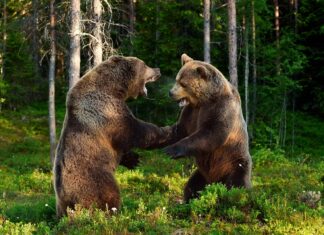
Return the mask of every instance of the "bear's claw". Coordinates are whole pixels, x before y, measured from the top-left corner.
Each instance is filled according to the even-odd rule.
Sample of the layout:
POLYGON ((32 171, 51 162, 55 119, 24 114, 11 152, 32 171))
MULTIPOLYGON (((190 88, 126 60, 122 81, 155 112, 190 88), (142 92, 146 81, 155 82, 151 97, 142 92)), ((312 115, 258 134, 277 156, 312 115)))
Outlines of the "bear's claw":
POLYGON ((169 146, 165 148, 164 147, 164 151, 167 155, 171 156, 172 159, 177 159, 183 157, 185 157, 186 153, 185 155, 185 148, 181 147, 182 146, 172 145, 174 146, 169 146))

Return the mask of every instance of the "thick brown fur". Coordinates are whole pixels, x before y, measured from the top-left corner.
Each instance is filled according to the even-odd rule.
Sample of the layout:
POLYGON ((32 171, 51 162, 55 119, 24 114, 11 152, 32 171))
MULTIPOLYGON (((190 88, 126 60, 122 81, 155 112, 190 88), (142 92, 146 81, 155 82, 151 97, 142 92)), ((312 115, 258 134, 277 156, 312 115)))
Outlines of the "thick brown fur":
POLYGON ((198 191, 201 191, 207 184, 216 183, 224 183, 228 188, 235 187, 240 187, 251 188, 251 173, 252 161, 249 153, 248 136, 246 124, 242 114, 240 97, 236 88, 230 84, 220 71, 210 64, 194 60, 185 54, 182 54, 182 66, 176 78, 176 82, 169 95, 178 102, 185 101, 185 105, 178 121, 172 128, 172 139, 169 139, 168 144, 173 144, 165 148, 165 152, 174 158, 178 158, 186 156, 194 156, 198 168, 192 175, 185 187, 184 194, 184 198, 187 203, 191 198, 198 197, 198 191))
MULTIPOLYGON (((58 217, 66 214, 67 207, 73 208, 75 204, 80 204, 85 207, 95 206, 104 209, 120 208, 120 192, 114 176, 114 171, 121 161, 123 155, 128 158, 134 156, 136 162, 138 157, 128 152, 134 147, 147 148, 164 140, 167 131, 152 124, 143 122, 135 117, 126 105, 125 100, 130 97, 135 98, 146 91, 145 82, 156 80, 160 75, 159 69, 153 69, 145 65, 145 63, 137 58, 131 57, 112 56, 106 61, 102 63, 83 76, 79 82, 68 92, 66 104, 67 108, 63 128, 56 152, 54 167, 54 185, 56 196, 58 217)), ((124 159, 124 164, 132 166, 134 162, 129 163, 129 159, 124 159)))

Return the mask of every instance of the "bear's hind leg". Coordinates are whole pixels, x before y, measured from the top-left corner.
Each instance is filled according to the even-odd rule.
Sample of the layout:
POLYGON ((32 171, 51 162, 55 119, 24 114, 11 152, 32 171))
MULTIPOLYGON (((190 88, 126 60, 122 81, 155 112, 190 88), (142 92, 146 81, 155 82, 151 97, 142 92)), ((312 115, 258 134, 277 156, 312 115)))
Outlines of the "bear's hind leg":
POLYGON ((99 179, 99 175, 97 178, 97 187, 98 192, 97 193, 97 200, 95 201, 97 205, 100 209, 105 210, 114 208, 119 210, 120 206, 121 199, 120 198, 120 192, 119 187, 112 172, 102 172, 99 179))
POLYGON ((70 194, 70 198, 73 198, 73 205, 79 204, 82 208, 98 208, 104 211, 108 209, 114 208, 119 209, 120 205, 120 193, 118 185, 114 177, 114 174, 112 170, 108 170, 103 167, 94 167, 89 171, 87 172, 86 177, 79 181, 76 187, 74 191, 70 194))
POLYGON ((199 195, 199 191, 203 190, 204 188, 207 184, 207 182, 203 176, 199 171, 200 170, 196 170, 191 176, 185 187, 184 192, 184 199, 186 203, 188 203, 190 199, 197 198, 199 195))
POLYGON ((66 208, 67 210, 67 206, 58 199, 56 199, 56 214, 57 218, 60 218, 66 215, 67 213, 66 208))

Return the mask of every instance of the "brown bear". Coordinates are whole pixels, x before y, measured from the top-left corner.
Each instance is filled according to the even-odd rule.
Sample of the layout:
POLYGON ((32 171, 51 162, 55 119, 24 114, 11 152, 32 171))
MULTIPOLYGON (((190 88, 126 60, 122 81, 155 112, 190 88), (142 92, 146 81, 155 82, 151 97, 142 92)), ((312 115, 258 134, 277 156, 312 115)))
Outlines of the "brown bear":
POLYGON ((207 184, 216 183, 224 183, 228 188, 235 187, 251 188, 251 173, 252 161, 249 153, 248 136, 246 124, 242 114, 240 97, 236 88, 230 84, 220 71, 210 64, 200 61, 194 60, 185 54, 181 56, 182 66, 176 77, 176 82, 169 94, 183 109, 177 123, 172 126, 172 132, 171 139, 168 140, 168 144, 173 144, 165 148, 166 153, 175 159, 187 156, 194 156, 197 165, 197 169, 191 176, 184 189, 184 198, 187 203, 192 198, 199 196, 198 192, 202 190, 207 184))
POLYGON ((146 95, 147 91, 145 84, 154 81, 160 77, 160 70, 156 68, 151 68, 138 58, 132 57, 112 56, 107 60, 103 62, 84 75, 76 85, 68 92, 66 104, 66 114, 62 131, 56 152, 54 167, 54 185, 56 196, 57 216, 65 215, 67 207, 73 208, 76 203, 88 209, 91 205, 104 209, 120 208, 120 192, 114 176, 114 171, 119 164, 123 155, 130 157, 133 155, 130 151, 132 147, 146 148, 158 143, 166 138, 168 131, 149 123, 144 122, 136 118, 124 102, 130 97, 135 98, 140 95, 146 95))

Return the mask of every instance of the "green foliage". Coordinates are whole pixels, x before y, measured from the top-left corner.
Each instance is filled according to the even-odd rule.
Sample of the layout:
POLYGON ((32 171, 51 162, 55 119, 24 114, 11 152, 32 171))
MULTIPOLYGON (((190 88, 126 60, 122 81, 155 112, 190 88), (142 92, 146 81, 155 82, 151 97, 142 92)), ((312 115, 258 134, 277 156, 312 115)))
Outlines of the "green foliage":
POLYGON ((324 34, 322 33, 323 23, 320 18, 324 13, 324 1, 304 1, 300 6, 299 13, 298 29, 299 35, 298 42, 304 46, 303 50, 307 57, 308 61, 302 74, 303 76, 301 81, 303 86, 303 90, 301 96, 301 101, 304 110, 313 110, 314 113, 322 115, 324 114, 323 103, 323 95, 324 89, 322 79, 324 75, 323 65, 324 59, 324 47, 322 42, 324 38, 324 34))
MULTIPOLYGON (((6 81, 3 80, 3 76, 1 74, 0 76, 0 108, 1 106, 2 108, 2 104, 6 101, 5 97, 7 92, 8 86, 6 82, 6 81)), ((1 108, 0 109, 1 112, 1 108)))
MULTIPOLYGON (((319 191, 323 194, 324 148, 323 142, 324 124, 322 120, 300 112, 304 110, 319 116, 324 113, 324 91, 321 82, 323 75, 323 27, 322 23, 323 1, 300 1, 296 25, 288 2, 280 3, 280 49, 276 48, 275 37, 273 30, 273 3, 263 0, 255 1, 257 73, 257 107, 253 132, 252 151, 253 164, 253 186, 252 190, 238 189, 227 190, 223 185, 211 185, 201 192, 201 197, 184 205, 182 201, 183 188, 194 168, 193 159, 171 160, 160 151, 137 150, 142 157, 140 165, 135 171, 119 167, 116 174, 122 193, 122 209, 114 213, 94 209, 88 210, 79 208, 69 211, 69 216, 59 220, 55 219, 55 202, 49 153, 47 121, 47 104, 30 102, 46 98, 45 86, 47 73, 49 40, 47 40, 48 8, 43 7, 48 2, 40 1, 39 12, 39 35, 46 35, 40 39, 39 52, 45 58, 38 74, 32 58, 30 19, 32 14, 31 1, 27 0, 19 1, 7 0, 7 26, 1 19, 0 32, 7 31, 6 51, 3 51, 4 40, 0 39, 0 52, 4 62, 5 76, 0 78, 0 105, 1 109, 0 124, 0 234, 147 234, 170 234, 174 233, 193 234, 323 234, 323 198, 311 208, 304 196, 319 191), (276 61, 280 61, 280 74, 276 69, 276 61)), ((160 125, 171 125, 177 120, 178 106, 167 96, 180 66, 180 54, 187 53, 195 59, 203 60, 203 32, 202 1, 195 0, 183 1, 136 1, 136 20, 134 36, 126 33, 129 20, 127 12, 128 6, 122 1, 112 1, 114 24, 110 25, 113 48, 123 55, 132 54, 142 59, 151 67, 160 67, 163 75, 159 81, 149 86, 149 97, 127 102, 136 116, 160 125), (120 22, 127 27, 120 27, 120 22)), ((58 42, 58 55, 56 88, 60 97, 57 112, 58 136, 62 125, 65 111, 63 103, 67 90, 67 82, 64 78, 67 73, 67 63, 69 44, 68 33, 68 4, 61 2, 57 4, 58 20, 57 30, 58 42)), ((227 53, 227 8, 222 1, 213 1, 211 16, 211 62, 226 75, 228 70, 227 53)), ((249 1, 237 1, 239 82, 241 86, 244 63, 241 21, 246 9, 250 9, 249 1)), ((89 55, 87 50, 82 50, 82 71, 86 68, 89 55)), ((84 12, 88 6, 86 2, 82 7, 84 12)), ((105 14, 106 20, 111 14, 105 14)), ((87 24, 83 30, 87 32, 87 24)))
POLYGON ((201 2, 194 0, 183 2, 167 0, 168 1, 139 1, 136 5, 136 29, 137 33, 134 39, 133 50, 134 55, 135 55, 147 62, 151 66, 155 65, 160 67, 164 74, 169 75, 174 75, 180 66, 180 54, 186 51, 196 58, 201 58, 203 49, 201 41, 202 35, 203 21, 200 15, 201 11, 201 2))
MULTIPOLYGON (((314 152, 309 152, 308 160, 288 156, 280 149, 275 150, 258 146, 252 152, 254 165, 253 170, 253 188, 249 190, 233 188, 229 190, 219 184, 211 184, 203 190, 199 199, 194 199, 188 205, 182 202, 183 187, 194 169, 192 159, 172 160, 159 151, 137 151, 142 156, 140 166, 133 171, 119 166, 116 175, 122 194, 122 209, 116 213, 94 209, 87 210, 79 207, 68 212, 69 216, 59 220, 55 219, 55 199, 51 181, 52 177, 48 151, 46 112, 46 104, 37 104, 16 112, 4 111, 0 117, 0 163, 0 234, 124 234, 130 233, 141 234, 170 234, 177 232, 196 234, 258 234, 262 233, 289 234, 323 234, 322 221, 323 209, 320 203, 315 207, 309 207, 304 196, 306 191, 322 192, 324 163, 316 154, 324 155, 322 147, 314 152)), ((311 131, 302 138, 305 145, 312 144, 312 131, 319 140, 324 137, 322 131, 316 129, 314 122, 322 129, 323 122, 301 114, 296 117, 296 124, 300 123, 311 131)), ((58 105, 59 128, 64 116, 64 105, 58 105)), ((295 155, 302 154, 306 151, 296 146, 295 155)), ((307 151, 313 147, 305 146, 307 151)))
POLYGON ((283 163, 287 162, 287 160, 284 155, 284 151, 283 151, 280 149, 272 150, 268 148, 261 148, 253 151, 253 164, 257 166, 270 166, 273 164, 283 163))
POLYGON ((26 224, 22 222, 18 223, 13 223, 9 221, 5 221, 0 224, 0 233, 3 234, 24 234, 28 235, 29 234, 33 234, 36 230, 35 226, 34 225, 30 223, 26 224))
POLYGON ((175 122, 177 117, 177 113, 180 113, 180 109, 176 106, 178 106, 172 99, 168 97, 169 90, 170 90, 175 80, 174 78, 170 78, 168 77, 162 76, 158 81, 151 85, 149 84, 147 85, 148 91, 148 98, 140 98, 136 100, 131 100, 127 103, 135 115, 137 117, 146 121, 153 122, 159 125, 170 125, 175 122))
POLYGON ((269 44, 264 46, 259 50, 264 57, 264 63, 262 66, 258 66, 260 85, 257 86, 257 97, 258 102, 256 114, 256 125, 254 126, 255 136, 254 141, 264 145, 268 143, 271 147, 282 148, 287 144, 285 136, 287 135, 286 129, 291 123, 291 116, 287 115, 287 110, 291 110, 293 100, 302 90, 299 78, 297 81, 296 77, 300 75, 304 68, 307 60, 302 47, 296 43, 296 39, 295 35, 289 32, 284 32, 280 39, 279 53, 274 44, 269 44), (280 63, 279 70, 277 72, 276 62, 280 63))
POLYGON ((191 207, 194 219, 202 216, 205 218, 211 218, 218 217, 230 222, 237 223, 265 222, 272 214, 272 206, 266 195, 259 192, 249 191, 245 189, 239 189, 235 188, 227 190, 225 186, 220 184, 214 184, 209 186, 203 191, 202 191, 199 199, 194 199, 191 203, 191 207))
POLYGON ((33 62, 29 47, 28 46, 27 41, 24 40, 24 34, 20 31, 19 26, 13 24, 8 32, 8 38, 6 42, 6 54, 4 62, 4 65, 6 77, 1 80, 5 80, 1 83, 1 93, 5 101, 6 106, 13 108, 19 107, 21 105, 26 104, 29 102, 34 101, 42 95, 44 95, 44 86, 46 83, 39 78, 35 71, 35 66, 33 62))

